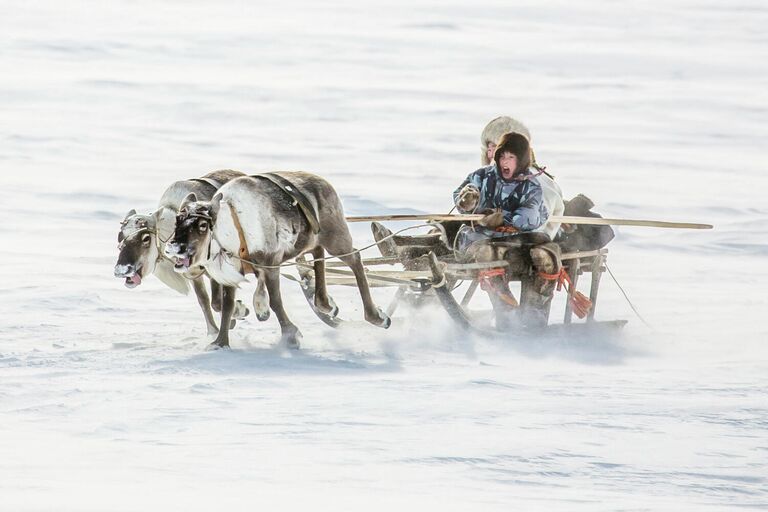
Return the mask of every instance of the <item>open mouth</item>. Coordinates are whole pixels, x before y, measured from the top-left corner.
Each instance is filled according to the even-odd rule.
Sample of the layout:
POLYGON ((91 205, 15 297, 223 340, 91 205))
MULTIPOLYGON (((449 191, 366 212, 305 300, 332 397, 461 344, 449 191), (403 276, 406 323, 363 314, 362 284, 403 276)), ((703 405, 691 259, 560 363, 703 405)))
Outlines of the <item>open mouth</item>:
POLYGON ((141 273, 137 272, 132 275, 125 278, 125 286, 130 289, 136 287, 141 284, 142 279, 140 274, 141 273))
POLYGON ((184 256, 186 257, 176 258, 174 266, 177 271, 182 270, 187 270, 190 266, 191 262, 191 258, 188 256, 184 256))

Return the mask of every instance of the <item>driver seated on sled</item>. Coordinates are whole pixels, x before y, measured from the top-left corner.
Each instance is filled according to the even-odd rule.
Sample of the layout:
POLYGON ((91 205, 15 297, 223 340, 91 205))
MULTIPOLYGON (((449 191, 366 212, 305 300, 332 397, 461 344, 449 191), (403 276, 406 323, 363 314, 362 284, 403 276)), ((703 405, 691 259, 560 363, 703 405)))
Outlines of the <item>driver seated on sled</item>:
POLYGON ((551 213, 545 204, 543 187, 531 166, 531 150, 528 138, 522 134, 513 132, 504 134, 494 148, 493 163, 471 173, 453 193, 454 201, 460 213, 482 213, 486 216, 476 224, 461 226, 455 240, 455 247, 464 259, 482 262, 506 260, 509 264, 504 273, 490 272, 481 278, 492 302, 497 320, 497 327, 508 327, 512 316, 518 305, 507 284, 509 274, 516 274, 522 282, 520 320, 525 327, 538 328, 546 326, 555 285, 554 280, 543 277, 560 271, 559 249, 547 232, 547 220, 551 213))

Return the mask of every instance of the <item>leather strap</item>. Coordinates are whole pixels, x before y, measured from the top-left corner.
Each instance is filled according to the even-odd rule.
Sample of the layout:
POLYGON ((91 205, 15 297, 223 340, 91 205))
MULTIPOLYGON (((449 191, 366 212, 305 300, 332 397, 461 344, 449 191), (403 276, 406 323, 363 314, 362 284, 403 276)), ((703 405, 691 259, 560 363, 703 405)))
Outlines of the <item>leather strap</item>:
POLYGON ((205 177, 202 177, 198 178, 193 178, 188 181, 195 181, 207 184, 211 186, 216 190, 218 190, 224 184, 220 182, 211 178, 205 177))
POLYGON ((290 196, 293 200, 294 205, 297 205, 309 223, 313 233, 317 234, 320 230, 318 218, 316 211, 312 204, 302 192, 286 178, 274 173, 263 173, 250 176, 253 178, 261 178, 266 179, 273 183, 290 196))
POLYGON ((244 275, 250 273, 256 274, 255 270, 252 264, 248 261, 250 257, 243 229, 236 211, 232 204, 228 203, 233 221, 239 238, 239 244, 238 255, 241 262, 241 270, 244 275))

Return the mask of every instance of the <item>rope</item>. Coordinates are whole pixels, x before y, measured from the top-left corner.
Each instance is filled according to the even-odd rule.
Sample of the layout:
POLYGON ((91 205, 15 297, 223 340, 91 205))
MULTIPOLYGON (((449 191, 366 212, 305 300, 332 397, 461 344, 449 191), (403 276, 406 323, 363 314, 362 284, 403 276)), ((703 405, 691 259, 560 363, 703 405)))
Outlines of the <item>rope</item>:
POLYGON ((587 316, 593 305, 590 299, 580 292, 576 290, 565 267, 562 267, 558 273, 553 274, 549 274, 542 272, 537 272, 539 278, 549 281, 557 281, 557 291, 562 290, 564 286, 568 294, 572 310, 578 318, 583 318, 587 316))
MULTIPOLYGON (((364 247, 342 254, 329 256, 312 260, 312 264, 316 261, 326 261, 335 258, 341 258, 361 253, 361 252, 376 246, 381 242, 409 230, 425 227, 433 227, 433 224, 422 224, 404 228, 390 234, 378 241, 364 247)), ((214 258, 219 255, 225 254, 229 257, 249 264, 255 267, 263 269, 279 269, 285 267, 297 266, 298 262, 293 261, 277 265, 266 265, 258 264, 235 255, 224 249, 221 243, 214 233, 214 238, 222 249, 214 258)))
POLYGON ((493 278, 504 278, 506 271, 502 268, 497 268, 478 272, 477 279, 482 290, 488 293, 493 292, 503 301, 512 307, 517 307, 520 305, 514 297, 503 293, 503 290, 495 286, 493 278))
POLYGON ((635 314, 649 329, 654 330, 653 326, 646 321, 642 316, 629 298, 627 294, 614 275, 610 268, 608 267, 607 262, 604 261, 603 263, 606 269, 613 280, 621 292, 629 306, 635 314))

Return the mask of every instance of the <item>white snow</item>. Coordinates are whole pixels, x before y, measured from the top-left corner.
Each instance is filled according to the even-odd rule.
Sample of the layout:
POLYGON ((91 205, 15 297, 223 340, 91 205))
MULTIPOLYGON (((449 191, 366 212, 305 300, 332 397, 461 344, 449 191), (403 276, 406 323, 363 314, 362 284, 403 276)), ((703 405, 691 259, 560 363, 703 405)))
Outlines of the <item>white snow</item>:
MULTIPOLYGON (((768 8, 763 1, 533 2, 392 1, 388 2, 90 1, 43 1, 5 4, 0 19, 0 187, 4 200, 0 237, 0 511, 257 510, 725 510, 768 507, 768 264, 768 161, 765 143, 768 138, 768 8), (636 320, 613 282, 603 281, 597 316, 631 320, 621 339, 510 341, 469 338, 456 333, 444 312, 398 310, 388 332, 363 323, 360 300, 353 289, 331 289, 348 325, 336 332, 315 319, 294 282, 282 282, 287 309, 305 336, 300 353, 276 347, 279 331, 275 318, 262 325, 251 317, 232 331, 232 351, 206 352, 205 326, 193 296, 180 296, 150 276, 134 291, 113 276, 119 222, 130 208, 150 214, 167 184, 224 167, 243 170, 300 169, 318 172, 337 186, 349 215, 449 211, 451 192, 467 173, 479 167, 479 134, 486 121, 502 113, 518 117, 531 128, 538 158, 554 173, 566 196, 587 193, 605 216, 707 222, 717 227, 707 232, 620 228, 608 263, 653 329, 636 320)), ((366 225, 351 227, 359 247, 372 241, 366 225)), ((394 290, 375 289, 376 300, 385 307, 394 290)))

